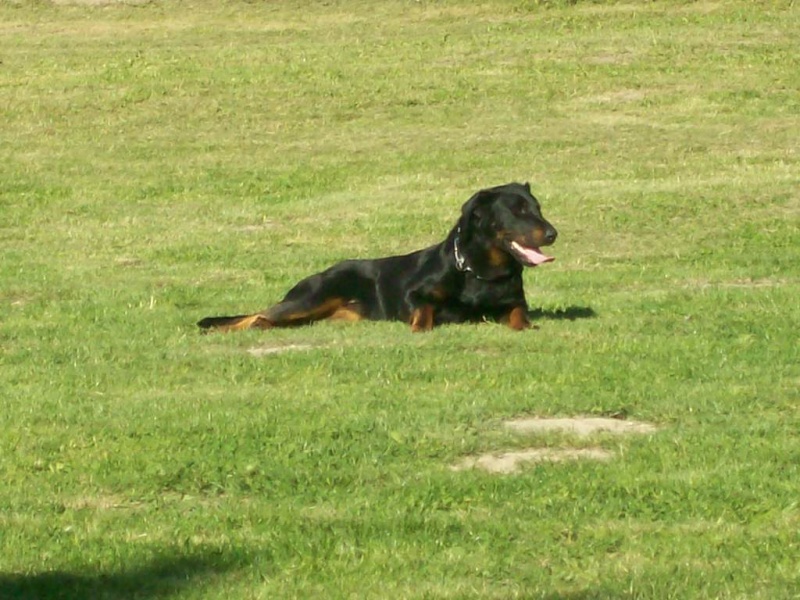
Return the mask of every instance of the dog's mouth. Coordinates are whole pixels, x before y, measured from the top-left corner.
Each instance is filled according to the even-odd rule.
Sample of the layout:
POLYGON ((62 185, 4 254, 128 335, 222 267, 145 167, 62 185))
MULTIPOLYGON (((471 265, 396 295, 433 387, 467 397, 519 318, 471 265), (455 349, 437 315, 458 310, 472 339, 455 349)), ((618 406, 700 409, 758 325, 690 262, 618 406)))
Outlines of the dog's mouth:
POLYGON ((515 241, 510 241, 509 248, 516 259, 522 264, 528 266, 537 266, 545 263, 555 261, 554 257, 543 254, 538 247, 529 246, 525 246, 515 241))

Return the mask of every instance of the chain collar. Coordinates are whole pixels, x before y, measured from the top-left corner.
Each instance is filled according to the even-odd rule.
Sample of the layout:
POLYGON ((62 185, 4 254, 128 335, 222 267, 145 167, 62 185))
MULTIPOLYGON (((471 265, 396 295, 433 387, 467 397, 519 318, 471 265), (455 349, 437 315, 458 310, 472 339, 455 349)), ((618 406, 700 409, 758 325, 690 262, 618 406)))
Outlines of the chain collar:
POLYGON ((460 225, 457 229, 455 238, 454 239, 454 255, 456 267, 459 271, 466 272, 473 272, 473 269, 467 265, 466 258, 459 250, 459 242, 461 230, 460 225))
POLYGON ((458 226, 454 240, 454 257, 457 270, 464 272, 471 273, 476 278, 480 280, 490 280, 490 278, 479 276, 472 267, 467 264, 466 256, 459 251, 459 241, 462 227, 458 226))

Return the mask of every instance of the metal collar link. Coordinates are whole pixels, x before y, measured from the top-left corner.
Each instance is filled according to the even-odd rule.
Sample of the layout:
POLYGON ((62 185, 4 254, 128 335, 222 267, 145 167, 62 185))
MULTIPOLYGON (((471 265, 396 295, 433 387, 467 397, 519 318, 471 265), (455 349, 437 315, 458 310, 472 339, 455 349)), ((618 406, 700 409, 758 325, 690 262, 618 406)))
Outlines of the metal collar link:
POLYGON ((456 267, 459 271, 466 272, 473 272, 473 269, 467 265, 466 261, 466 257, 459 251, 459 242, 461 230, 460 225, 457 230, 456 235, 454 239, 454 255, 456 267))

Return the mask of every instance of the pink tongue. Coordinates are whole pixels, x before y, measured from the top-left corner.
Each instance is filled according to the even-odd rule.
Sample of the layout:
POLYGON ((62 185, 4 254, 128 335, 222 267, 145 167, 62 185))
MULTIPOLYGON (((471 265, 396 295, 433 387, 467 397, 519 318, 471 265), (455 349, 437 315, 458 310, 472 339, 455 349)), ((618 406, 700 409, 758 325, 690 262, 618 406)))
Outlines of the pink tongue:
POLYGON ((521 245, 516 242, 512 242, 511 246, 518 254, 532 265, 537 266, 544 263, 553 261, 554 258, 541 253, 538 248, 532 247, 526 247, 521 245))

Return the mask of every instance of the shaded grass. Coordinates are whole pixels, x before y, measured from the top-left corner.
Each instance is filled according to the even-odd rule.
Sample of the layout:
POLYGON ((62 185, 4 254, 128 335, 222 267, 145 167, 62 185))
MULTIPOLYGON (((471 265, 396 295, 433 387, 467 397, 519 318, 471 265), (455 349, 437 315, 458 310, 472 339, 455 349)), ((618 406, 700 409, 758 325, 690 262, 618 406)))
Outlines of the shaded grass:
POLYGON ((0 5, 0 94, 5 116, 0 145, 0 391, 4 400, 0 421, 0 595, 142 597, 471 597, 576 598, 795 597, 798 589, 798 305, 797 10, 782 3, 463 3, 260 5, 168 2, 143 6, 0 5), (302 276, 342 258, 405 252, 441 239, 474 189, 514 179, 529 180, 560 233, 555 264, 526 272, 526 290, 541 330, 521 335, 488 325, 441 328, 426 336, 412 335, 404 324, 324 324, 304 329, 225 336, 197 336, 192 323, 204 314, 264 308, 302 276), (609 464, 534 465, 513 478, 447 469, 462 455, 531 446, 603 446, 620 456, 609 464), (660 432, 648 438, 597 437, 584 441, 553 433, 520 438, 499 426, 509 416, 574 414, 623 415, 660 424, 660 432), (293 345, 307 349, 253 357, 250 349, 293 345), (183 568, 185 556, 202 556, 199 569, 183 568))

